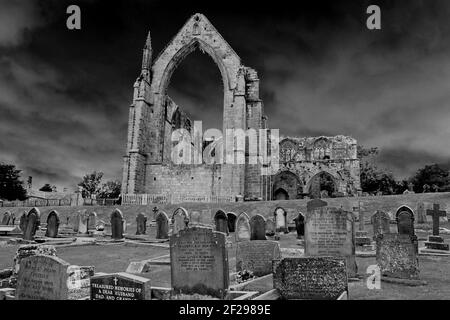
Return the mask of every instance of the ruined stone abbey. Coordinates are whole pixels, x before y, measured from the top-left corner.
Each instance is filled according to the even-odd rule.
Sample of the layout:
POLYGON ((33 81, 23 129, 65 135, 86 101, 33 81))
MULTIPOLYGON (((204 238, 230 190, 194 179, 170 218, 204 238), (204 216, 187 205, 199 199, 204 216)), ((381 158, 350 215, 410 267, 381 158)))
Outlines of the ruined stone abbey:
MULTIPOLYGON (((122 195, 162 195, 167 194, 190 198, 207 196, 225 201, 233 201, 238 197, 246 199, 295 199, 307 196, 315 198, 319 197, 356 194, 360 190, 359 165, 356 139, 344 136, 307 138, 283 137, 279 143, 279 170, 270 175, 261 175, 261 164, 254 164, 247 161, 243 164, 190 164, 176 165, 171 161, 172 131, 183 128, 190 132, 193 125, 187 115, 166 93, 172 74, 187 55, 197 49, 207 53, 214 61, 220 70, 223 83, 223 133, 227 129, 257 130, 267 128, 267 118, 264 114, 263 104, 259 94, 259 80, 257 72, 251 68, 243 65, 239 56, 222 37, 203 14, 195 14, 186 23, 160 54, 153 60, 150 33, 147 39, 143 53, 142 70, 134 85, 133 101, 130 107, 126 153, 124 157, 122 195)), ((248 146, 243 155, 248 159, 248 146)))

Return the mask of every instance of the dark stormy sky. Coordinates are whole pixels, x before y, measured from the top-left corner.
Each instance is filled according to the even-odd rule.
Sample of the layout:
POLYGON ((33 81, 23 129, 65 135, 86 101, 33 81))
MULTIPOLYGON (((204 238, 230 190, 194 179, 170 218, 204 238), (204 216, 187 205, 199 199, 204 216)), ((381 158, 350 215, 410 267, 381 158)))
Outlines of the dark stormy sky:
MULTIPOLYGON (((450 1, 295 1, 295 5, 282 1, 272 1, 265 4, 260 1, 218 1, 214 6, 190 1, 124 1, 0 0, 0 161, 16 164, 23 172, 23 177, 33 176, 36 189, 47 182, 72 189, 84 174, 92 170, 104 171, 106 179, 120 179, 127 132, 128 107, 131 101, 133 82, 139 73, 142 49, 148 29, 152 34, 154 57, 165 46, 189 17, 196 12, 204 13, 247 65, 256 69, 261 80, 261 93, 271 128, 279 128, 281 134, 302 136, 343 134, 353 136, 362 145, 380 147, 379 165, 391 169, 398 178, 411 175, 421 166, 432 163, 450 163, 450 1), (79 4, 82 12, 82 30, 70 32, 66 27, 66 9, 69 4, 79 4), (382 31, 371 31, 366 28, 366 9, 369 4, 378 4, 382 11, 382 31), (217 6, 226 3, 226 9, 217 6)), ((174 73, 169 92, 176 102, 190 113, 192 119, 203 120, 204 128, 221 127, 222 105, 222 87, 219 70, 208 56, 199 52, 189 56, 174 73)))

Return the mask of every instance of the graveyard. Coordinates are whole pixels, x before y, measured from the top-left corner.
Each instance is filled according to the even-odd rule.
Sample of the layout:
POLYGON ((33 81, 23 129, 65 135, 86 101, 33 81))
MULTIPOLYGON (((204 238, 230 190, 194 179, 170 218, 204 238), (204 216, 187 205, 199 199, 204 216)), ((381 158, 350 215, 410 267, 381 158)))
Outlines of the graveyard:
POLYGON ((0 237, 0 299, 101 299, 113 300, 130 299, 182 299, 269 300, 288 299, 413 300, 450 298, 450 253, 447 246, 450 241, 450 225, 448 217, 449 194, 438 193, 381 197, 347 198, 216 204, 184 203, 179 205, 164 205, 116 207, 2 208, 0 230, 7 230, 0 237), (42 290, 32 291, 36 270, 42 270, 42 278, 47 277, 42 290), (379 276, 374 275, 373 266, 381 268, 379 276))

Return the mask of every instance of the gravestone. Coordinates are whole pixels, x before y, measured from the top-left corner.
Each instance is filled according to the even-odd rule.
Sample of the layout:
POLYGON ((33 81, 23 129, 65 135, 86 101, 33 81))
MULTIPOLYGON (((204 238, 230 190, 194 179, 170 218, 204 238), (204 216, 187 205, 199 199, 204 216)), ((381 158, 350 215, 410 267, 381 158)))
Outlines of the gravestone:
POLYGON ((229 284, 228 256, 226 246, 226 237, 224 233, 214 231, 210 228, 195 226, 185 230, 181 230, 178 234, 171 235, 170 240, 171 276, 171 282, 173 290, 173 294, 197 294, 214 297, 222 299, 226 296, 229 284))
POLYGON ((265 232, 266 226, 265 227, 266 222, 264 217, 259 214, 255 214, 257 215, 252 216, 249 221, 250 227, 250 240, 266 240, 265 232))
POLYGON ((282 299, 328 300, 336 300, 344 293, 348 293, 348 284, 346 260, 342 258, 332 257, 286 257, 281 260, 273 262, 273 286, 280 294, 282 299))
POLYGON ((123 239, 124 227, 124 220, 122 212, 118 209, 116 209, 111 213, 110 218, 111 228, 112 238, 115 240, 119 240, 123 239))
POLYGON ((449 251, 449 244, 445 243, 443 238, 439 234, 439 221, 440 217, 446 217, 447 215, 446 210, 440 210, 440 204, 433 204, 433 209, 428 209, 426 214, 432 217, 433 229, 433 235, 428 237, 428 241, 424 243, 427 249, 449 251))
POLYGON ((1 225, 10 225, 12 221, 11 216, 12 216, 10 212, 8 211, 6 211, 3 215, 2 222, 1 220, 1 225))
POLYGON ((26 219, 26 225, 24 228, 23 238, 26 240, 34 240, 34 238, 35 234, 39 227, 40 223, 40 213, 39 209, 35 208, 32 208, 28 213, 26 219))
POLYGON ((238 216, 236 223, 236 242, 250 240, 250 229, 249 218, 247 214, 243 212, 238 216))
POLYGON ((315 210, 316 208, 325 207, 329 204, 325 201, 318 199, 314 199, 307 202, 307 212, 315 210))
POLYGON ((236 245, 236 270, 237 272, 245 270, 252 271, 254 275, 260 277, 272 273, 272 261, 281 259, 281 253, 279 243, 275 241, 265 240, 256 240, 252 241, 238 242, 236 245))
POLYGON ((419 202, 417 205, 417 223, 421 224, 426 223, 425 202, 419 202))
POLYGON ((167 215, 164 211, 159 211, 158 215, 156 217, 156 239, 168 239, 169 237, 169 219, 167 215))
POLYGON ((271 237, 275 235, 276 231, 275 222, 270 218, 266 220, 266 235, 271 237))
POLYGON ((407 234, 411 236, 415 236, 414 225, 414 215, 413 211, 409 208, 405 206, 403 206, 398 209, 396 213, 396 217, 398 232, 400 234, 407 234))
POLYGON ((151 300, 151 292, 150 279, 123 272, 110 274, 102 274, 91 277, 91 300, 107 300, 111 301, 136 300, 151 300))
POLYGON ((75 290, 83 288, 90 288, 90 281, 91 277, 95 274, 95 266, 82 266, 70 265, 67 271, 68 275, 67 285, 69 290, 75 290))
POLYGON ((87 210, 80 210, 78 213, 78 234, 88 234, 88 223, 89 215, 87 212, 87 210))
POLYGON ((144 235, 146 234, 146 230, 147 218, 144 213, 139 213, 136 218, 136 222, 137 226, 136 235, 144 235))
POLYGON ((20 218, 19 224, 19 228, 20 228, 22 232, 26 232, 25 231, 27 224, 27 213, 25 212, 24 211, 20 218))
POLYGON ((236 229, 236 221, 237 217, 235 213, 231 212, 228 212, 227 214, 228 224, 228 228, 229 232, 233 232, 234 233, 236 229))
POLYGON ((97 222, 97 216, 96 212, 91 212, 90 214, 89 212, 87 226, 88 231, 91 230, 96 230, 97 222))
POLYGON ((298 215, 294 220, 296 228, 297 235, 297 239, 301 239, 304 235, 305 225, 305 218, 304 216, 300 211, 298 215))
POLYGON ((217 211, 214 217, 215 226, 215 230, 221 232, 222 232, 228 235, 228 220, 227 216, 225 212, 221 210, 217 211))
POLYGON ((68 275, 67 271, 69 264, 63 260, 53 256, 39 255, 35 255, 22 259, 20 262, 20 267, 17 279, 16 299, 21 300, 67 300, 68 294, 68 290, 67 283, 68 275))
POLYGON ((359 206, 358 208, 359 218, 359 226, 358 231, 356 231, 355 243, 357 246, 361 246, 370 245, 372 240, 368 237, 368 233, 369 232, 365 231, 365 213, 363 209, 359 206))
POLYGON ((172 217, 172 224, 173 222, 172 230, 172 234, 176 234, 181 230, 183 230, 187 228, 189 223, 189 215, 186 209, 185 209, 181 207, 175 210, 172 217))
POLYGON ((377 210, 375 214, 371 216, 371 222, 373 226, 373 239, 376 240, 377 236, 381 234, 386 234, 391 233, 390 230, 390 219, 389 215, 385 212, 380 210, 377 210))
POLYGON ((57 211, 53 210, 49 214, 47 218, 47 228, 45 236, 53 238, 57 238, 59 229, 60 221, 59 215, 57 211))
POLYGON ((418 257, 417 257, 415 245, 409 234, 392 234, 386 234, 378 235, 376 239, 377 244, 376 255, 376 260, 381 272, 382 276, 393 278, 410 279, 418 279, 419 271, 418 257))
POLYGON ((276 232, 279 232, 288 233, 287 220, 287 213, 285 209, 281 207, 277 207, 274 212, 274 219, 276 226, 276 232))
POLYGON ((349 276, 354 277, 357 273, 357 267, 355 257, 354 226, 354 221, 352 213, 344 210, 331 207, 320 207, 307 213, 305 227, 305 256, 322 256, 345 257, 349 276))

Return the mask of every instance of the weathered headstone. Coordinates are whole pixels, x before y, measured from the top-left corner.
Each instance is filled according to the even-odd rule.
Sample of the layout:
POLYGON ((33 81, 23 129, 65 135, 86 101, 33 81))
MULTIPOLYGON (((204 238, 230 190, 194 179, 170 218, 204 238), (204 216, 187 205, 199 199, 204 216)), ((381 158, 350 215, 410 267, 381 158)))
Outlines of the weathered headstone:
POLYGON ((346 258, 346 264, 348 269, 348 273, 350 277, 356 276, 357 268, 355 257, 354 226, 354 221, 352 213, 344 210, 331 207, 321 207, 307 213, 305 227, 305 256, 325 256, 342 257, 346 258))
POLYGON ((19 273, 17 279, 16 299, 21 300, 66 300, 68 295, 68 290, 67 281, 68 275, 67 271, 69 264, 63 260, 53 256, 40 255, 36 255, 21 259, 19 273))
POLYGON ((419 202, 417 205, 417 222, 420 224, 426 223, 425 202, 419 202))
POLYGON ((386 234, 378 235, 376 239, 377 243, 376 256, 377 263, 380 268, 382 276, 385 276, 393 278, 410 279, 418 279, 419 273, 418 257, 417 256, 415 246, 411 238, 408 234, 386 234))
POLYGON ((88 234, 88 221, 89 215, 87 212, 87 210, 83 209, 85 210, 80 210, 78 213, 78 233, 81 234, 88 234))
POLYGON ((58 236, 58 232, 60 223, 60 220, 59 215, 57 211, 53 210, 49 214, 47 218, 47 228, 45 236, 48 237, 55 238, 58 236))
POLYGON ((169 219, 167 215, 164 211, 159 211, 158 215, 156 217, 156 239, 168 239, 169 237, 169 219))
POLYGON ((390 233, 390 219, 389 215, 385 212, 380 210, 377 210, 375 214, 371 216, 371 222, 373 226, 373 239, 376 240, 377 236, 381 234, 385 234, 390 233))
POLYGON ((265 224, 266 224, 265 218, 261 215, 259 214, 255 214, 257 215, 252 216, 249 221, 250 225, 250 240, 266 240, 265 232, 266 228, 265 224))
POLYGON ((298 240, 299 239, 304 236, 305 224, 305 218, 304 216, 300 211, 298 215, 294 220, 296 228, 297 236, 298 240))
POLYGON ((176 234, 181 230, 183 230, 187 228, 189 223, 189 215, 186 209, 185 209, 181 207, 175 210, 172 217, 172 224, 173 222, 172 230, 172 234, 176 234))
POLYGON ((276 233, 276 231, 275 222, 270 218, 266 220, 266 235, 271 237, 275 235, 276 233))
POLYGON ((151 300, 151 294, 150 279, 144 278, 136 275, 123 272, 119 272, 121 273, 94 275, 96 276, 91 277, 91 300, 151 300))
POLYGON ((228 235, 228 220, 227 216, 225 212, 221 210, 217 211, 214 217, 215 226, 215 230, 221 232, 222 232, 228 235))
POLYGON ((250 229, 249 218, 247 214, 243 212, 238 216, 236 223, 236 242, 250 240, 250 229))
POLYGON ((25 231, 27 224, 27 213, 25 212, 24 211, 20 218, 19 224, 19 228, 23 231, 21 232, 25 232, 25 231))
POLYGON ((136 235, 144 235, 146 234, 146 230, 147 218, 144 213, 139 213, 136 218, 136 222, 137 226, 136 235))
POLYGON ((409 208, 405 206, 401 206, 397 211, 396 216, 398 232, 400 234, 407 234, 411 236, 415 236, 414 225, 414 215, 413 211, 409 208))
POLYGON ((40 213, 39 209, 35 208, 32 208, 28 213, 26 219, 26 226, 24 230, 23 238, 26 240, 34 240, 34 238, 36 231, 37 231, 40 224, 40 213))
POLYGON ((111 228, 112 238, 116 240, 118 240, 123 239, 124 227, 124 220, 122 212, 118 209, 115 209, 111 214, 110 218, 111 228))
POLYGON ((283 299, 329 300, 336 300, 343 294, 348 292, 348 283, 346 262, 344 258, 328 257, 287 257, 278 261, 274 261, 273 272, 273 278, 274 288, 277 289, 283 299))
POLYGON ((1 220, 1 225, 7 225, 11 224, 11 219, 12 221, 11 216, 12 216, 10 212, 8 211, 6 211, 3 215, 2 222, 1 220))
POLYGON ((236 270, 237 272, 245 270, 250 271, 256 276, 263 276, 272 273, 272 261, 281 259, 281 255, 279 243, 275 241, 265 240, 257 240, 253 241, 238 242, 236 245, 236 270))
POLYGON ((274 219, 276 226, 276 232, 279 232, 288 233, 287 220, 287 213, 285 209, 281 207, 277 207, 274 212, 274 219))
POLYGON ((228 228, 229 232, 235 232, 236 228, 236 222, 237 216, 236 214, 232 212, 228 212, 227 214, 228 224, 228 228))
POLYGON ((97 216, 96 212, 91 212, 90 214, 89 212, 87 226, 88 231, 91 230, 96 230, 97 224, 97 216))
POLYGON ((223 299, 226 296, 229 284, 228 256, 226 246, 226 237, 223 233, 214 231, 210 228, 194 226, 188 229, 182 230, 177 234, 171 235, 170 240, 171 274, 171 282, 173 290, 173 294, 197 294, 219 298, 223 299))
POLYGON ((75 290, 83 288, 90 288, 90 277, 94 276, 95 270, 95 266, 82 266, 70 265, 67 271, 68 275, 67 285, 69 290, 75 290))
POLYGON ((428 241, 424 243, 427 249, 449 251, 449 244, 445 243, 443 238, 439 234, 439 221, 440 217, 446 217, 447 215, 446 210, 440 210, 440 204, 433 204, 433 210, 428 209, 426 214, 432 217, 433 229, 433 235, 428 237, 428 241))
POLYGON ((365 214, 364 209, 360 206, 358 207, 359 221, 359 227, 357 232, 356 230, 355 244, 358 246, 370 245, 372 240, 368 237, 368 233, 369 232, 365 231, 365 214))

